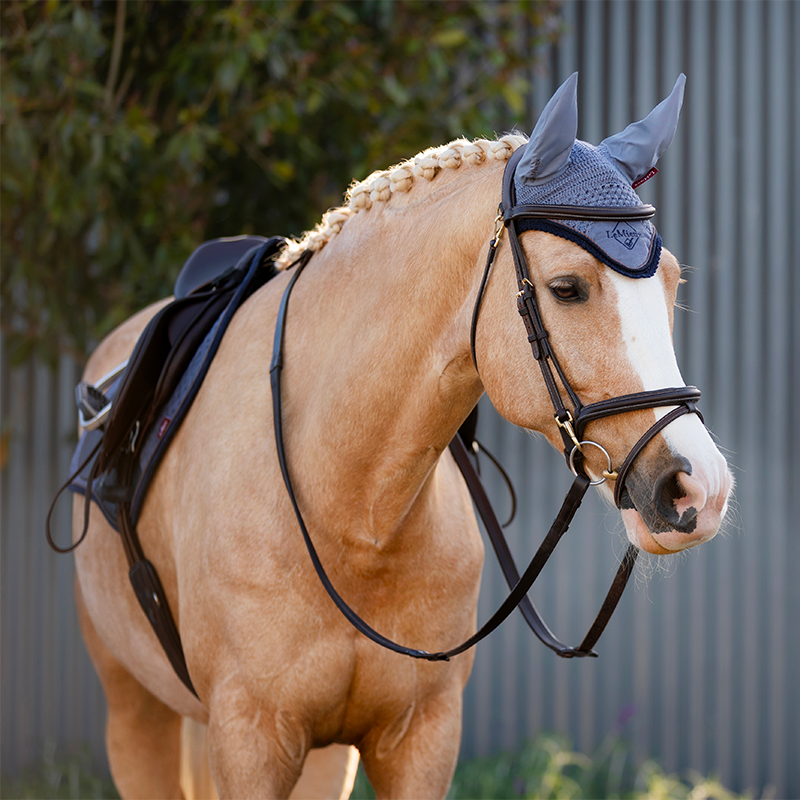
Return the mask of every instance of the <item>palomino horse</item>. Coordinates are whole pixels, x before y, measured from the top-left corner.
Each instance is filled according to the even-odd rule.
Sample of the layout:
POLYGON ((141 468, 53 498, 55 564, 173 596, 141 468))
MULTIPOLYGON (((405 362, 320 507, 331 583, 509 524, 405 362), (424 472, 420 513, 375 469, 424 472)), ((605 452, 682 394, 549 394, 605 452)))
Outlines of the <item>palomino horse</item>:
MULTIPOLYGON (((460 738, 462 695, 473 662, 471 651, 446 662, 414 660, 383 649, 357 632, 333 604, 314 573, 279 471, 270 407, 269 370, 277 312, 295 258, 306 249, 314 252, 294 291, 284 340, 283 429, 294 489, 320 559, 341 596, 376 630, 409 647, 444 651, 474 633, 483 549, 469 494, 446 446, 485 390, 506 420, 542 433, 559 450, 564 444, 549 393, 533 361, 516 302, 520 294, 509 239, 495 236, 496 258, 484 288, 480 286, 507 162, 518 147, 527 147, 513 177, 520 202, 588 207, 637 205, 631 184, 649 172, 674 135, 683 83, 644 120, 596 148, 576 140, 575 76, 551 99, 530 140, 512 134, 495 141, 454 141, 350 187, 346 205, 327 214, 318 228, 283 253, 284 271, 257 291, 236 314, 189 414, 159 468, 137 526, 143 549, 159 572, 180 633, 196 697, 179 681, 133 595, 119 536, 93 511, 85 543, 77 551, 77 600, 85 639, 108 699, 107 746, 113 777, 123 797, 178 798, 182 717, 207 727, 208 757, 216 790, 224 797, 287 797, 306 765, 330 783, 319 791, 300 783, 295 796, 347 796, 356 747, 378 797, 445 797, 455 766, 460 738), (473 313, 480 287, 483 300, 471 338, 473 313)), ((540 312, 563 374, 555 383, 588 404, 683 384, 670 339, 680 268, 647 221, 535 223, 519 237, 540 312)), ((653 435, 630 466, 620 504, 630 542, 651 553, 669 554, 708 540, 718 531, 732 484, 727 466, 696 413, 686 413, 653 435)), ((618 466, 666 409, 638 408, 591 421, 591 436, 618 466)), ((156 305, 127 321, 101 343, 86 367, 85 380, 95 381, 127 358, 156 305)), ((586 448, 584 468, 610 499, 615 476, 600 448, 586 448)), ((76 536, 82 525, 81 502, 76 505, 76 536)))

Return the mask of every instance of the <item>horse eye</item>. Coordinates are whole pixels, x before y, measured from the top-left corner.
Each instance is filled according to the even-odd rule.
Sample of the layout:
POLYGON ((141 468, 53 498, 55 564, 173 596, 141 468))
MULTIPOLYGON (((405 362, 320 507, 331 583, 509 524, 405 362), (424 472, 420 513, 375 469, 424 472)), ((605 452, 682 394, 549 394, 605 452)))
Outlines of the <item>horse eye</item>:
POLYGON ((559 300, 568 302, 583 299, 582 294, 575 280, 561 278, 563 279, 554 280, 549 286, 551 293, 559 300))

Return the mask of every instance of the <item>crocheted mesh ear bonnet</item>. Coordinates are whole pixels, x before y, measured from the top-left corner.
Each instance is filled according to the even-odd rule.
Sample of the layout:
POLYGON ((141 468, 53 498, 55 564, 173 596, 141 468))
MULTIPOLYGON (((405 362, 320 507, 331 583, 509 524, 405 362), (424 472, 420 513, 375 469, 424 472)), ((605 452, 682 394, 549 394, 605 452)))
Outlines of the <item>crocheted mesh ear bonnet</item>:
MULTIPOLYGON (((543 110, 515 172, 516 201, 520 204, 543 204, 606 207, 636 206, 642 203, 633 187, 654 173, 655 164, 673 140, 683 99, 685 76, 680 74, 670 95, 645 118, 595 146, 575 138, 577 131, 577 73, 574 73, 556 92, 543 110)), ((598 222, 553 219, 525 219, 518 225, 519 230, 542 230, 573 241, 607 266, 628 277, 644 278, 654 275, 660 259, 661 239, 650 221, 598 222)))

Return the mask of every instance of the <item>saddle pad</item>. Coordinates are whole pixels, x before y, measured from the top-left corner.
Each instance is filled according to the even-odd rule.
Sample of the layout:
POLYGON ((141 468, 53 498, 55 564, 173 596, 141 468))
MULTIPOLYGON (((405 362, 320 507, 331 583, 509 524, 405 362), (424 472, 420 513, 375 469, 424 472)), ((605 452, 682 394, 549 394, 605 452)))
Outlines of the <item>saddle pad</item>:
MULTIPOLYGON (((154 415, 157 422, 150 425, 137 445, 137 456, 133 468, 132 480, 129 486, 120 485, 116 468, 111 468, 94 479, 92 486, 92 500, 96 503, 111 526, 119 533, 119 504, 127 500, 131 502, 133 522, 137 522, 149 482, 180 423, 191 406, 191 402, 199 389, 208 366, 206 362, 211 351, 220 332, 223 312, 198 348, 172 394, 154 415)), ((95 447, 105 433, 100 429, 83 433, 74 452, 70 466, 70 474, 74 473, 95 447)), ((68 488, 78 494, 85 495, 89 476, 99 453, 87 462, 68 488)), ((108 399, 113 400, 119 388, 120 381, 116 381, 106 392, 108 399)))

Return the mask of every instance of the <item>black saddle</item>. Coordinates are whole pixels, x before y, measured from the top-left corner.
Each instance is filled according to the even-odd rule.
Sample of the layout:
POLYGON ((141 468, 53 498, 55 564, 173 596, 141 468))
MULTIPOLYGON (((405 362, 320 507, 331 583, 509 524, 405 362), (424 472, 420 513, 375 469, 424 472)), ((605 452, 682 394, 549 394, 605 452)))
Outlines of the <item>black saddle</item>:
MULTIPOLYGON (((167 402, 198 348, 223 312, 228 322, 237 308, 253 292, 275 274, 274 257, 284 240, 279 237, 271 238, 245 236, 208 242, 196 249, 182 268, 175 285, 176 299, 153 317, 139 338, 119 384, 104 429, 103 442, 96 466, 97 474, 107 471, 132 436, 142 434, 152 423, 158 410, 167 402), (258 265, 252 265, 253 258, 258 258, 258 265)), ((82 413, 107 407, 105 399, 97 396, 96 388, 84 383, 78 386, 77 394, 82 413)), ((218 331, 220 340, 224 329, 218 331)))

